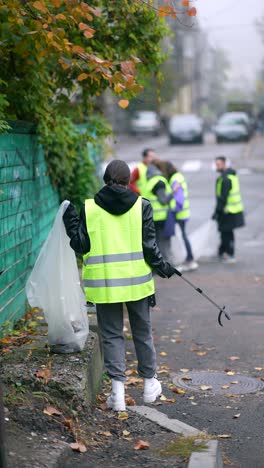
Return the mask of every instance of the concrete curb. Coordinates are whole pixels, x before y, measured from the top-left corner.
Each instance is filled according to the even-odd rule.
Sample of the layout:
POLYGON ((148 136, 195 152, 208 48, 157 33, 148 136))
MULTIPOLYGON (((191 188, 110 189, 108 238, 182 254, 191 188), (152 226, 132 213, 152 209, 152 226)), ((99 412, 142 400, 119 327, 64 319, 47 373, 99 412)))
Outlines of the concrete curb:
MULTIPOLYGON (((172 432, 186 436, 197 436, 197 442, 199 442, 199 435, 204 435, 205 433, 176 419, 169 419, 167 415, 153 408, 145 406, 135 406, 127 408, 130 411, 135 412, 164 428, 172 432)), ((223 463, 220 446, 218 440, 207 440, 209 441, 200 440, 208 447, 202 452, 193 452, 188 463, 188 468, 223 468, 223 463)))
POLYGON ((196 435, 198 436, 204 433, 195 428, 184 423, 176 419, 169 419, 167 415, 153 408, 145 406, 133 406, 128 408, 129 410, 137 413, 143 416, 151 421, 168 430, 172 432, 186 436, 191 436, 196 435))
POLYGON ((211 440, 205 443, 208 447, 205 451, 201 452, 193 452, 191 456, 188 464, 188 468, 223 468, 223 463, 221 451, 219 443, 217 440, 211 440))

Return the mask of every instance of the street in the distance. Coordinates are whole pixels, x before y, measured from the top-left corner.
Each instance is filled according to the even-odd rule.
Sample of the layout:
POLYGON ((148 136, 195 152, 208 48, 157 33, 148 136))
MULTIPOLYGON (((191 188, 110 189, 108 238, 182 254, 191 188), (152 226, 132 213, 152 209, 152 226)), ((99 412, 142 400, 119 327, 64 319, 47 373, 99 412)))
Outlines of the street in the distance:
MULTIPOLYGON (((211 216, 214 206, 214 195, 216 174, 213 169, 213 159, 220 154, 230 158, 233 167, 238 169, 246 217, 246 227, 236 231, 238 261, 236 265, 224 265, 217 261, 210 263, 201 263, 198 271, 187 274, 189 279, 203 289, 221 305, 225 304, 231 316, 231 322, 224 321, 224 328, 220 328, 217 323, 217 311, 179 278, 175 277, 166 282, 161 279, 157 279, 157 297, 158 307, 152 311, 152 318, 159 364, 168 365, 171 380, 175 374, 181 374, 181 369, 204 371, 233 372, 232 381, 236 383, 236 374, 241 374, 263 380, 264 376, 263 354, 264 350, 263 333, 264 320, 263 301, 264 271, 264 237, 263 224, 264 214, 263 169, 257 160, 264 151, 263 139, 259 140, 256 148, 253 143, 243 144, 215 145, 209 137, 206 145, 200 147, 184 145, 169 147, 164 138, 156 139, 147 142, 162 159, 170 158, 182 170, 190 168, 185 174, 189 184, 191 208, 191 220, 188 228, 191 233, 211 216), (163 357, 159 354, 163 351, 167 354, 163 357)), ((233 395, 231 383, 226 395, 200 390, 194 392, 187 390, 184 396, 179 395, 175 404, 165 404, 158 406, 159 410, 201 429, 206 429, 211 434, 229 436, 222 443, 227 465, 229 461, 239 468, 262 468, 264 456, 263 419, 263 392, 258 391, 244 395, 242 387, 240 395, 233 395)), ((136 155, 132 145, 126 155, 128 160, 136 155)), ((169 399, 173 395, 166 383, 163 391, 169 399)), ((143 140, 135 145, 137 152, 145 146, 143 140)), ((121 144, 117 155, 125 154, 121 144)), ((137 394, 137 402, 141 397, 137 394)))

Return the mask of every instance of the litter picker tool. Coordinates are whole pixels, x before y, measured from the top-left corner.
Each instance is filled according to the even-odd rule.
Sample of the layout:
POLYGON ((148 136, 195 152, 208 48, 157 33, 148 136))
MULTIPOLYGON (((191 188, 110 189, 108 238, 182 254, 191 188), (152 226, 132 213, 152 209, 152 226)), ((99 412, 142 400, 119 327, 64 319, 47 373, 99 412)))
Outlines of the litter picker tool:
POLYGON ((219 313, 218 317, 218 321, 219 325, 223 327, 222 321, 221 320, 223 313, 227 320, 231 320, 231 318, 228 314, 225 309, 225 304, 222 308, 206 294, 205 294, 201 288, 197 287, 190 281, 184 276, 183 276, 181 272, 176 269, 175 270, 175 274, 182 278, 183 282, 184 281, 194 289, 206 299, 213 305, 218 309, 219 313))

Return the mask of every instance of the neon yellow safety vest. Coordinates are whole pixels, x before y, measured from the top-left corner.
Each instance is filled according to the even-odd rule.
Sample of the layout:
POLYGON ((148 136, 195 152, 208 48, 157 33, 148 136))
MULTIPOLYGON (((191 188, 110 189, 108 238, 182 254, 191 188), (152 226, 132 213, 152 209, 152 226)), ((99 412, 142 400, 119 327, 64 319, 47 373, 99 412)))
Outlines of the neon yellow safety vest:
POLYGON ((147 173, 147 165, 143 163, 140 163, 138 167, 139 174, 139 178, 136 182, 135 184, 138 189, 140 194, 143 195, 144 195, 144 193, 147 181, 146 175, 147 173))
POLYGON ((116 303, 139 300, 152 295, 155 291, 151 268, 147 264, 144 259, 142 244, 142 198, 140 197, 129 211, 122 215, 114 215, 109 213, 97 205, 92 198, 85 201, 85 205, 86 221, 91 244, 91 251, 83 257, 83 269, 82 273, 83 283, 87 301, 97 304, 102 303, 116 303))
MULTIPOLYGON (((234 174, 227 174, 226 176, 231 182, 231 188, 228 194, 227 200, 226 204, 224 208, 224 212, 227 213, 234 214, 242 212, 244 208, 243 206, 242 199, 240 191, 240 185, 238 176, 234 174)), ((222 176, 218 179, 217 183, 216 192, 217 197, 221 197, 223 178, 222 176)))
POLYGON ((144 193, 144 197, 148 199, 150 202, 152 206, 153 210, 153 218, 155 222, 158 221, 165 221, 167 217, 168 214, 169 204, 165 205, 163 205, 159 202, 158 198, 154 193, 153 195, 152 191, 156 184, 160 181, 164 182, 166 194, 168 195, 172 193, 172 191, 169 184, 167 180, 164 176, 160 175, 156 175, 147 180, 146 189, 144 193))
MULTIPOLYGON (((190 205, 189 200, 188 187, 185 179, 182 173, 178 172, 174 174, 173 174, 169 181, 171 186, 172 186, 173 182, 177 181, 182 187, 184 194, 184 203, 182 209, 176 213, 176 219, 179 220, 184 220, 189 218, 190 216, 190 205)), ((171 204, 171 208, 174 209, 176 208, 175 200, 172 200, 171 204)))

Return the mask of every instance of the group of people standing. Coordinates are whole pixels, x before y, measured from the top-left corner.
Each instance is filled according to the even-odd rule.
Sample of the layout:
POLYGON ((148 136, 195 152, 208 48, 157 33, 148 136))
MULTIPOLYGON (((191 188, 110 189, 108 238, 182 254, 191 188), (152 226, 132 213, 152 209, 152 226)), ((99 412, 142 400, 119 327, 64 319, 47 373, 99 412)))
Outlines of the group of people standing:
POLYGON ((173 254, 171 250, 171 238, 175 233, 175 225, 179 225, 186 250, 186 258, 182 265, 178 266, 179 271, 189 271, 198 269, 198 264, 194 259, 191 244, 188 238, 186 230, 186 224, 190 217, 190 208, 188 190, 188 186, 183 174, 169 161, 162 160, 158 159, 155 153, 152 149, 146 148, 142 154, 142 162, 132 171, 130 182, 130 188, 134 191, 150 201, 153 209, 153 216, 156 233, 156 237, 159 248, 165 260, 174 263, 173 254))
MULTIPOLYGON (((153 150, 147 148, 143 153, 143 160, 131 175, 129 167, 124 161, 114 160, 109 163, 104 174, 104 185, 92 199, 86 199, 79 216, 71 202, 63 216, 66 231, 70 239, 70 246, 78 253, 83 255, 83 272, 82 277, 86 300, 96 304, 98 323, 103 345, 105 369, 112 381, 111 393, 106 402, 108 408, 118 411, 124 411, 126 407, 125 395, 126 365, 125 344, 123 330, 123 312, 126 305, 138 362, 138 373, 144 383, 143 399, 145 403, 153 403, 163 391, 156 373, 157 364, 151 324, 150 308, 156 305, 153 272, 163 278, 171 278, 175 273, 175 267, 171 261, 170 240, 175 228, 175 223, 179 224, 186 247, 186 259, 181 269, 196 269, 198 266, 193 257, 191 246, 186 234, 186 223, 190 216, 188 189, 184 176, 169 162, 158 160, 153 150)), ((224 259, 227 254, 230 264, 234 259, 234 242, 233 229, 244 224, 242 203, 237 174, 231 169, 226 167, 226 161, 223 156, 216 160, 217 169, 220 173, 216 186, 217 202, 214 218, 217 222, 221 235, 221 244, 219 250, 219 256, 224 259)))

